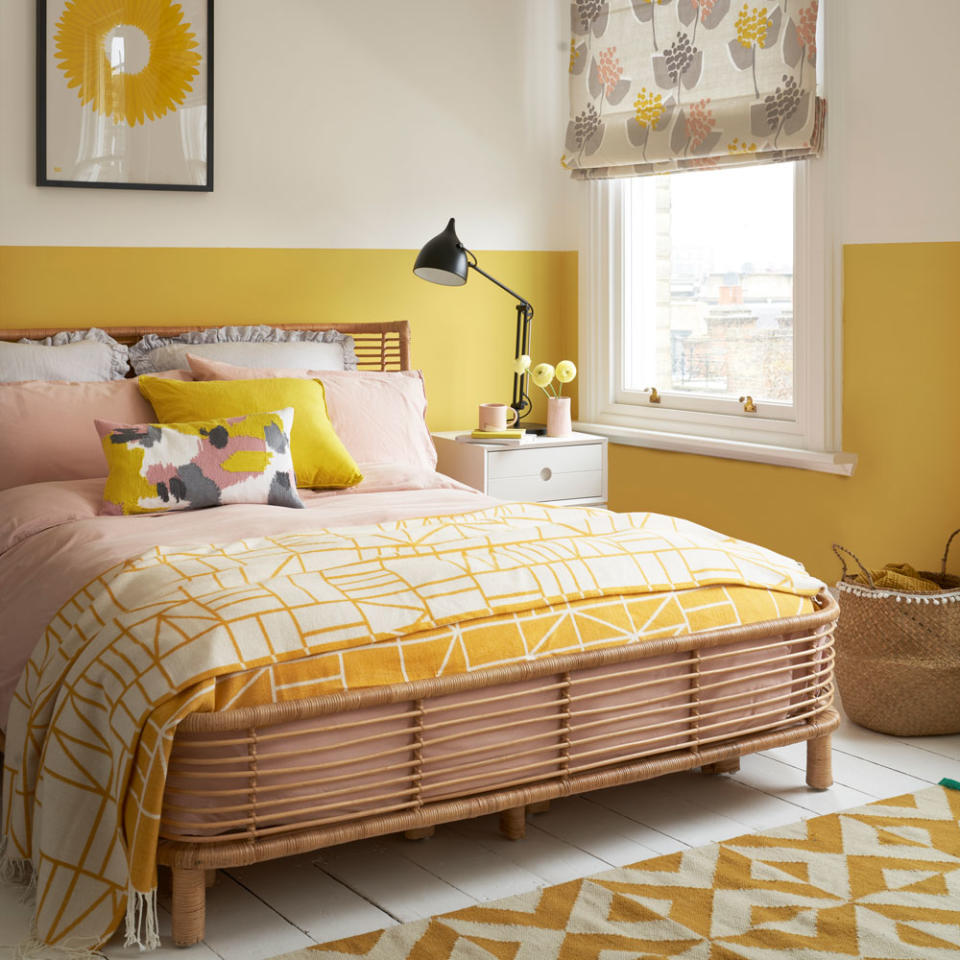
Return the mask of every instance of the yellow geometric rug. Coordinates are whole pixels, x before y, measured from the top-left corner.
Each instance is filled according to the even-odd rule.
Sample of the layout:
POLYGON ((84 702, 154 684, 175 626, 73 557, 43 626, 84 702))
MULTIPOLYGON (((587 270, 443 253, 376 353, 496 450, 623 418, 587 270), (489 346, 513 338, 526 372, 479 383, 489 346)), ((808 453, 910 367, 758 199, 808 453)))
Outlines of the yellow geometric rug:
POLYGON ((652 960, 667 957, 679 960, 914 960, 960 960, 960 790, 938 786, 834 814, 816 817, 784 827, 651 859, 631 866, 434 917, 286 954, 281 960, 652 960))

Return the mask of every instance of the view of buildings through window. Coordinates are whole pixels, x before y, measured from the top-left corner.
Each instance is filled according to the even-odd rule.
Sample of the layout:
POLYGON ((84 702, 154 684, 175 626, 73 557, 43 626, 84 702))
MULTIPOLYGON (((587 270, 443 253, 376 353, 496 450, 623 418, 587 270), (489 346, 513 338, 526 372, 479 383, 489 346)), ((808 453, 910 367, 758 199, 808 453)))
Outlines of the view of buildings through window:
POLYGON ((793 334, 794 163, 700 171, 630 180, 625 204, 633 240, 629 246, 628 307, 625 312, 623 388, 630 392, 656 387, 659 392, 733 399, 749 394, 757 401, 793 403, 793 334))

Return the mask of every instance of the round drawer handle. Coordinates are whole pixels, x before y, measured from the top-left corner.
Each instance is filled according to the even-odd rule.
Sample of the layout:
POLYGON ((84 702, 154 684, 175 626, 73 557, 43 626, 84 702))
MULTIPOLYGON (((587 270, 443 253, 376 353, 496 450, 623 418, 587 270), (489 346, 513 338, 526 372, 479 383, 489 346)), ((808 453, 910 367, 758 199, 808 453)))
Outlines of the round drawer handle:
POLYGON ((539 473, 540 478, 544 481, 549 481, 552 476, 552 470, 548 467, 543 467, 539 473))

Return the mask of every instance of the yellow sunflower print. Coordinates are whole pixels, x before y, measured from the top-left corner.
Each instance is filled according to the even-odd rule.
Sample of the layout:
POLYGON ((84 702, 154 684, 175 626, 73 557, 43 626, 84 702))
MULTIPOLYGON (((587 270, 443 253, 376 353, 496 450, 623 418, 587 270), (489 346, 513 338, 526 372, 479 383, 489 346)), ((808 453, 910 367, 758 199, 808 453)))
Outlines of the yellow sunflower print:
POLYGON ((131 126, 160 118, 183 103, 199 70, 201 56, 196 35, 184 21, 182 6, 167 0, 68 0, 56 26, 55 41, 57 67, 64 72, 69 89, 75 89, 83 105, 91 104, 93 109, 118 123, 125 122, 131 126), (113 69, 107 50, 108 35, 117 27, 135 27, 144 34, 149 44, 149 57, 142 69, 134 73, 113 69))

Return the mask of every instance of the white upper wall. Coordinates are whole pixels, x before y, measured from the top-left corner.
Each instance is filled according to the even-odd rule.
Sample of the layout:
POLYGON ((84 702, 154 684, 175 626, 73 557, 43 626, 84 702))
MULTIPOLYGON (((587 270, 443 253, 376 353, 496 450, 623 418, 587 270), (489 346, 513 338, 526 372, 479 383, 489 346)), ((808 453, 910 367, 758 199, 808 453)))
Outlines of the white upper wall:
MULTIPOLYGON (((463 242, 480 249, 570 249, 579 245, 574 211, 584 191, 558 166, 565 126, 569 4, 563 0, 219 0, 216 15, 215 192, 208 195, 34 187, 34 0, 0 0, 0 244, 162 245, 417 248, 455 215, 463 242)), ((832 116, 826 150, 840 154, 839 228, 842 242, 960 241, 960 192, 956 174, 960 145, 960 111, 955 102, 955 72, 960 46, 960 0, 827 0, 841 6, 840 73, 828 81, 832 116)))
POLYGON ((461 239, 477 249, 573 249, 577 243, 573 210, 577 189, 560 166, 566 111, 569 11, 560 0, 269 0, 220 0, 215 13, 215 189, 212 194, 35 187, 34 0, 0 0, 0 244, 247 246, 370 248, 418 248, 456 215, 461 239))
POLYGON ((960 108, 957 103, 957 67, 960 62, 960 0, 826 0, 841 7, 840 55, 830 63, 839 65, 839 76, 827 78, 828 112, 834 103, 837 123, 829 124, 826 150, 840 150, 840 238, 844 243, 960 241, 960 108))

